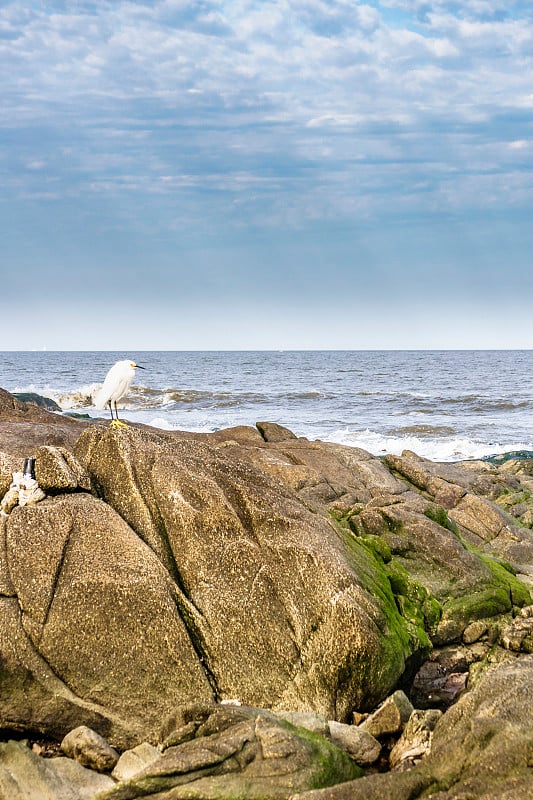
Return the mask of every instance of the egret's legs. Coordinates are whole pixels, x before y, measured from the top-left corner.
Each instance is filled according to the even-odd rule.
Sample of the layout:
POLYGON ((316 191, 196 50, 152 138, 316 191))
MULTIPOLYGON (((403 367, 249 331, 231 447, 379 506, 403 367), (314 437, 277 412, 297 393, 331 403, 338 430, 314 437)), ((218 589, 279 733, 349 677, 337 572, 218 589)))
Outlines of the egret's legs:
POLYGON ((111 419, 110 426, 117 428, 126 428, 128 427, 126 423, 120 420, 119 420, 117 407, 117 403, 118 402, 114 401, 115 411, 115 419, 113 416, 112 405, 110 400, 109 405, 111 415, 111 419))

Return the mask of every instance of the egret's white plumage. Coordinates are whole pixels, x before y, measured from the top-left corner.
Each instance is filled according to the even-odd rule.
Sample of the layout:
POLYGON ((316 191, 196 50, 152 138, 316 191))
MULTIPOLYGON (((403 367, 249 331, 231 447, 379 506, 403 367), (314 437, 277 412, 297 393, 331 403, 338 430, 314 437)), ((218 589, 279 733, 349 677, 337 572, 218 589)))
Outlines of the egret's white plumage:
POLYGON ((117 422, 118 420, 117 401, 121 399, 128 391, 134 378, 136 368, 145 369, 131 360, 121 360, 114 364, 106 375, 104 382, 101 388, 95 396, 95 408, 102 409, 108 404, 111 414, 111 420, 117 422), (113 417, 112 403, 115 407, 116 421, 113 417))

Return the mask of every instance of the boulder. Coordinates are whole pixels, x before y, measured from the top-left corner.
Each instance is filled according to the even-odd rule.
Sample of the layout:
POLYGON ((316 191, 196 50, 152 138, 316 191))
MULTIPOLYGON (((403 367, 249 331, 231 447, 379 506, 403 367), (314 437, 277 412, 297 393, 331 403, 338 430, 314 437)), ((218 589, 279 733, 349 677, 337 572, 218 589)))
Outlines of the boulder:
POLYGON ((263 439, 267 442, 279 442, 297 438, 295 434, 287 428, 278 424, 270 422, 257 422, 256 426, 263 439))
POLYGON ((47 494, 54 493, 54 494, 80 490, 85 491, 91 491, 90 478, 82 466, 68 449, 63 447, 41 446, 36 452, 35 475, 38 484, 47 494))
POLYGON ((197 726, 194 737, 188 741, 168 747, 161 756, 136 775, 101 793, 97 800, 131 800, 142 797, 164 800, 184 798, 209 798, 213 800, 238 797, 253 799, 284 800, 290 792, 303 790, 312 786, 326 786, 360 776, 362 772, 346 754, 322 737, 302 728, 297 728, 262 710, 246 707, 219 706, 209 709, 203 722, 197 726))
POLYGON ((124 752, 119 758, 111 774, 112 778, 118 782, 128 780, 136 775, 161 756, 160 750, 147 742, 144 742, 132 749, 124 752))
POLYGON ((115 749, 111 747, 105 739, 87 726, 79 726, 67 734, 61 742, 61 749, 68 757, 76 760, 83 766, 98 772, 111 772, 117 764, 120 756, 115 749))
POLYGON ((353 760, 362 767, 369 766, 377 761, 381 752, 381 745, 377 739, 361 727, 330 721, 329 724, 329 732, 331 740, 335 745, 349 753, 353 760))
POLYGON ((72 494, 46 500, 36 506, 16 507, 6 523, 6 550, 9 573, 16 597, 0 598, 4 611, 0 632, 0 651, 3 663, 0 698, 0 726, 41 731, 60 738, 80 724, 88 725, 121 749, 157 736, 162 714, 169 713, 173 706, 190 698, 212 699, 212 690, 186 626, 178 610, 178 589, 154 554, 109 506, 87 494, 72 494))
POLYGON ((298 727, 302 727, 314 733, 326 736, 329 735, 329 724, 324 715, 308 712, 283 711, 279 710, 275 712, 277 717, 286 721, 298 727))
POLYGON ((277 479, 240 458, 236 447, 213 448, 205 443, 131 428, 119 432, 94 426, 81 436, 74 452, 90 475, 94 487, 152 550, 179 588, 179 605, 217 698, 237 698, 246 704, 295 710, 313 710, 340 721, 348 718, 354 706, 370 706, 396 682, 407 658, 427 644, 413 635, 395 606, 389 583, 372 554, 352 539, 348 542, 325 515, 311 512, 277 479))
POLYGON ((16 400, 26 405, 34 405, 47 410, 48 411, 61 413, 62 410, 60 406, 52 399, 34 392, 19 392, 12 395, 16 400))
POLYGON ((410 701, 402 690, 397 690, 394 694, 387 698, 361 725, 361 729, 377 738, 392 734, 400 733, 408 721, 414 709, 410 701))

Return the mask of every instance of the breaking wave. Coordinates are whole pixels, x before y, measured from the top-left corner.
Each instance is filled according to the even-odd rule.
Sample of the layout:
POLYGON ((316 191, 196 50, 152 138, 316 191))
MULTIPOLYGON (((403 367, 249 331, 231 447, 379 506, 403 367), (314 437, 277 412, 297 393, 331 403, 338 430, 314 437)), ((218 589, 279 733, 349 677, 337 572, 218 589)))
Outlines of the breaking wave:
POLYGON ((388 454, 400 455, 405 450, 413 451, 418 455, 436 461, 444 461, 449 462, 465 460, 474 460, 489 456, 517 450, 527 449, 523 442, 501 444, 497 443, 485 443, 461 436, 446 436, 442 438, 428 438, 418 435, 406 435, 381 434, 368 429, 363 431, 338 430, 329 435, 328 440, 333 442, 363 449, 377 456, 388 454))

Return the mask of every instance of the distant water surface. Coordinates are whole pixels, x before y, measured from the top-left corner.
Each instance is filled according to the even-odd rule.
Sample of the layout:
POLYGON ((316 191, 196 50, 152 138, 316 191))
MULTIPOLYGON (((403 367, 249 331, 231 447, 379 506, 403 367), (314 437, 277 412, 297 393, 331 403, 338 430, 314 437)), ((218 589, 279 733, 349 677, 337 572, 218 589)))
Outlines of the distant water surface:
POLYGON ((131 391, 123 401, 122 417, 166 429, 210 431, 235 425, 252 425, 261 420, 275 421, 292 429, 297 435, 361 447, 377 455, 409 449, 435 460, 459 460, 514 450, 533 449, 533 351, 427 351, 147 352, 37 352, 0 352, 0 386, 12 392, 34 391, 56 400, 64 411, 74 411, 95 417, 104 414, 93 407, 93 398, 109 367, 119 358, 131 358, 147 368, 138 372, 131 391))

